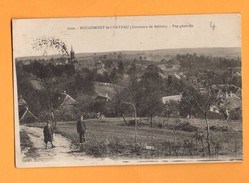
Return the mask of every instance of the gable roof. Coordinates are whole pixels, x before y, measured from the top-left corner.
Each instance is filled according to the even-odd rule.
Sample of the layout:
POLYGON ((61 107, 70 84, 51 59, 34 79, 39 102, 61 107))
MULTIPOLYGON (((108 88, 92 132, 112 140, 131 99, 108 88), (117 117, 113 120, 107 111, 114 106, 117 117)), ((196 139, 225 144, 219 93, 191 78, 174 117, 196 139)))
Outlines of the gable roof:
POLYGON ((69 95, 65 92, 60 94, 62 95, 63 98, 61 99, 63 100, 61 104, 60 103, 60 107, 63 106, 74 105, 76 102, 76 100, 74 99, 69 95))
POLYGON ((178 102, 181 101, 182 95, 171 95, 173 96, 168 96, 162 97, 162 103, 166 104, 165 103, 167 102, 174 101, 178 102))
POLYGON ((18 101, 18 106, 27 106, 27 103, 21 96, 18 101))
POLYGON ((29 110, 27 102, 21 97, 20 97, 18 101, 18 105, 19 109, 18 108, 19 112, 19 121, 25 120, 24 119, 28 116, 30 116, 36 119, 37 120, 39 119, 29 110))
POLYGON ((106 101, 113 100, 107 95, 109 94, 104 95, 100 94, 96 94, 98 95, 94 98, 97 99, 104 99, 106 101))
POLYGON ((94 82, 94 89, 97 96, 106 97, 107 95, 110 99, 115 97, 116 93, 116 92, 113 85, 109 83, 94 82))
POLYGON ((232 110, 234 109, 241 108, 242 106, 242 102, 240 98, 234 94, 230 96, 225 99, 226 106, 228 110, 232 110))

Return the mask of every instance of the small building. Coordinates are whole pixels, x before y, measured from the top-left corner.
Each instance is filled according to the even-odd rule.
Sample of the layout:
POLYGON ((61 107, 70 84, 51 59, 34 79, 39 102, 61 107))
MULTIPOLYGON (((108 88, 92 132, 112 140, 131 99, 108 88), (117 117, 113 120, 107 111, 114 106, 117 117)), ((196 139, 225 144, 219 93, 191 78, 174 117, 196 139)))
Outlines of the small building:
POLYGON ((18 105, 19 117, 19 122, 30 123, 30 122, 34 122, 38 121, 38 118, 30 111, 27 103, 22 97, 21 95, 18 101, 18 105))
POLYGON ((168 102, 173 101, 180 102, 182 98, 182 94, 178 94, 180 95, 175 95, 162 97, 162 103, 165 104, 168 102))
POLYGON ((76 100, 74 99, 68 94, 67 94, 65 90, 62 94, 61 92, 58 98, 60 106, 55 110, 55 112, 56 118, 60 120, 67 120, 65 121, 76 119, 77 112, 76 109, 76 100))
POLYGON ((95 97, 95 99, 100 101, 107 102, 112 100, 107 93, 104 95, 100 94, 96 94, 98 95, 95 97))

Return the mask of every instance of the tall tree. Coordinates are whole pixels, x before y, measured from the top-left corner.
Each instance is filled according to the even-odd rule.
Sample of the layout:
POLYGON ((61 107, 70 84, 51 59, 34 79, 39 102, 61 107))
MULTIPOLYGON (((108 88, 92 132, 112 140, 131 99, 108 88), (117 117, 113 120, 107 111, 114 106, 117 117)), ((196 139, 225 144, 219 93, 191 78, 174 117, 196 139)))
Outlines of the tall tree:
POLYGON ((218 91, 214 88, 212 86, 214 79, 207 71, 205 74, 200 74, 200 72, 197 76, 197 80, 199 81, 199 86, 201 85, 202 90, 198 87, 192 83, 188 81, 189 82, 179 82, 182 88, 183 92, 181 103, 180 103, 182 110, 188 111, 190 115, 201 115, 203 116, 205 120, 206 130, 206 137, 208 150, 208 154, 211 155, 211 151, 210 132, 210 127, 208 117, 208 112, 210 111, 210 107, 213 105, 217 105, 218 102, 219 104, 220 99, 218 91))

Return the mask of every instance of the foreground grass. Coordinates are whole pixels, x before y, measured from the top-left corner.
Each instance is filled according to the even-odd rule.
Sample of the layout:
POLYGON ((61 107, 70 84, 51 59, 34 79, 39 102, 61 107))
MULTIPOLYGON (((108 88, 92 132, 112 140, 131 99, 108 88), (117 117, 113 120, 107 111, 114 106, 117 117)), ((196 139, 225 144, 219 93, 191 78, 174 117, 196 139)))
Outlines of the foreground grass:
MULTIPOLYGON (((134 139, 134 127, 125 125, 121 119, 115 118, 107 118, 101 121, 96 119, 92 120, 86 120, 86 124, 88 129, 86 136, 87 141, 84 145, 84 152, 88 155, 97 157, 126 158, 149 158, 194 157, 206 157, 208 156, 205 138, 206 133, 204 124, 199 121, 177 122, 171 119, 164 119, 163 124, 161 120, 156 120, 152 128, 142 120, 140 122, 137 129, 138 135, 138 143, 135 144, 134 139)), ((211 120, 210 123, 211 129, 212 157, 226 156, 231 157, 242 158, 242 131, 240 130, 241 122, 227 123, 223 121, 211 120)), ((56 133, 59 133, 66 137, 71 139, 74 144, 77 145, 79 141, 78 135, 76 129, 76 122, 62 122, 57 125, 56 133)), ((41 127, 45 124, 42 123, 31 124, 31 125, 41 127)))
POLYGON ((24 163, 26 161, 30 161, 30 159, 34 159, 38 157, 37 153, 36 152, 36 148, 34 148, 33 144, 30 140, 29 136, 23 131, 20 131, 20 139, 21 151, 24 155, 23 159, 24 163))

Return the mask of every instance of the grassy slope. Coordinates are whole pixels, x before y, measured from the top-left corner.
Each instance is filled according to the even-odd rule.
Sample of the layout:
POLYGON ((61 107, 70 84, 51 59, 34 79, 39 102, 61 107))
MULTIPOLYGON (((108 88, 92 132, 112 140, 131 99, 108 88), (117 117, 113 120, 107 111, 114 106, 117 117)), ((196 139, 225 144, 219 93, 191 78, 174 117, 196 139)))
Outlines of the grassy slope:
MULTIPOLYGON (((138 125, 138 145, 135 145, 134 140, 134 126, 125 126, 121 119, 113 118, 107 118, 101 121, 97 120, 86 120, 86 123, 88 130, 86 137, 87 141, 85 144, 85 150, 88 155, 92 155, 98 157, 111 157, 148 158, 181 156, 182 157, 187 156, 200 157, 202 154, 202 150, 201 143, 192 138, 195 132, 190 132, 179 130, 173 130, 167 127, 175 124, 173 119, 169 120, 165 119, 165 124, 168 124, 163 128, 158 128, 156 127, 150 128, 148 124, 138 125), (152 146, 156 149, 153 151, 149 150, 145 150, 145 146, 152 146)), ((210 120, 210 126, 219 126, 223 127, 227 125, 230 130, 226 131, 219 130, 211 131, 213 140, 212 149, 213 155, 230 156, 241 158, 242 152, 242 141, 241 122, 233 122, 227 123, 224 121, 210 120), (215 154, 215 148, 220 150, 215 154)), ((62 122, 64 123, 59 123, 56 132, 61 134, 71 139, 76 145, 78 142, 78 135, 76 129, 76 122, 62 122)), ((200 120, 190 120, 190 123, 196 126, 200 129, 204 130, 204 123, 200 123, 200 120)), ((207 154, 206 144, 204 140, 205 154, 207 154)), ((43 126, 40 124, 35 124, 35 126, 43 126)), ((154 120, 158 123, 159 119, 154 120)))
POLYGON ((23 161, 29 161, 38 157, 37 152, 36 154, 36 150, 33 146, 33 143, 31 142, 29 137, 24 131, 20 131, 20 140, 21 150, 24 154, 23 161))

